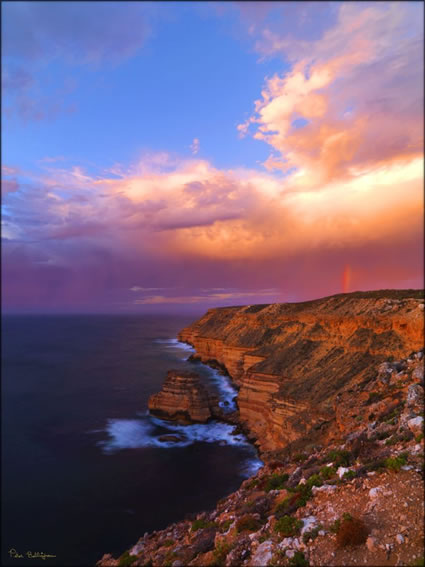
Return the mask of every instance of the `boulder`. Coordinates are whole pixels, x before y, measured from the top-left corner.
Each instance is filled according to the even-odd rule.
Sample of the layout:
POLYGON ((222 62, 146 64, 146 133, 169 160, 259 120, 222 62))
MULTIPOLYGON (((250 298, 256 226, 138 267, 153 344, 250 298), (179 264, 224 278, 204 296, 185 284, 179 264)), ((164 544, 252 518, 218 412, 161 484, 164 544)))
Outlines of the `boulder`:
POLYGON ((413 379, 414 379, 422 383, 424 382, 424 365, 422 364, 420 365, 419 365, 413 370, 412 375, 413 379))
POLYGON ((250 565, 254 566, 263 565, 267 565, 271 559, 273 554, 273 545, 272 541, 268 540, 260 544, 251 558, 250 565))
POLYGON ((423 406, 424 393, 424 389, 418 384, 414 384, 409 386, 407 396, 407 403, 408 407, 423 406))
POLYGON ((424 421, 423 417, 419 416, 416 417, 411 419, 410 419, 407 424, 410 430, 411 430, 414 435, 418 435, 421 433, 423 433, 424 421))

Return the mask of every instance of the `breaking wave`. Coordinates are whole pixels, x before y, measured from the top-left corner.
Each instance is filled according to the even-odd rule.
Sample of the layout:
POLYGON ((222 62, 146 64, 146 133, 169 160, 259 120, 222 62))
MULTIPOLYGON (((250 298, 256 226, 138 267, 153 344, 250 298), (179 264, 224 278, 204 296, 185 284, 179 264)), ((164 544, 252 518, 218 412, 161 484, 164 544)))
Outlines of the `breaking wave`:
MULTIPOLYGON (((214 421, 204 424, 181 425, 173 422, 165 421, 150 415, 149 411, 138 413, 138 417, 133 419, 109 418, 104 429, 92 432, 107 434, 108 438, 97 443, 101 448, 103 452, 109 454, 128 449, 155 448, 169 449, 187 447, 195 443, 214 443, 231 446, 244 447, 252 454, 241 462, 241 474, 248 477, 256 473, 263 465, 262 461, 254 455, 256 451, 244 435, 239 433, 235 434, 236 427, 230 424, 214 421)), ((226 411, 232 411, 236 409, 235 399, 237 392, 229 377, 223 375, 217 370, 207 366, 203 366, 207 379, 218 389, 220 400, 219 405, 226 411)), ((195 349, 175 338, 156 338, 155 342, 161 344, 163 348, 175 350, 177 355, 181 352, 184 360, 189 353, 194 353, 195 349)))
MULTIPOLYGON (((220 445, 237 446, 254 450, 244 435, 234 433, 236 427, 229 424, 213 421, 206 424, 178 425, 148 415, 133 419, 108 419, 106 426, 102 433, 107 433, 108 439, 97 442, 104 453, 114 453, 121 450, 146 448, 150 447, 167 449, 187 447, 195 443, 216 443, 220 445)), ((245 476, 250 476, 264 465, 261 460, 251 455, 241 463, 241 473, 245 476)))

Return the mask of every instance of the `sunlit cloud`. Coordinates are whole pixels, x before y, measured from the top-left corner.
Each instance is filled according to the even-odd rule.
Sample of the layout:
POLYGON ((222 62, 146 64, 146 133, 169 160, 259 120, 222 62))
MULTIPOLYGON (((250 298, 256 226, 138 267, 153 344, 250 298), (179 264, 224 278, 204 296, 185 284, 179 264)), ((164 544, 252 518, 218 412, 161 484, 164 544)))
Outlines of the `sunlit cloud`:
MULTIPOLYGON (((4 298, 11 303, 102 305, 158 306, 189 305, 194 307, 291 300, 372 287, 416 287, 423 283, 423 4, 359 3, 332 4, 333 18, 320 20, 314 34, 301 33, 305 26, 315 27, 312 12, 301 3, 279 3, 283 15, 282 26, 271 24, 274 3, 217 5, 218 12, 238 11, 262 60, 278 61, 277 71, 267 76, 252 97, 250 115, 244 107, 229 128, 246 140, 239 143, 271 150, 261 166, 220 166, 218 160, 200 158, 201 128, 188 148, 188 139, 162 151, 147 150, 126 161, 122 154, 95 167, 92 163, 65 158, 68 148, 46 149, 33 172, 6 164, 2 168, 4 259, 4 298), (186 156, 176 154, 175 147, 182 148, 186 156)), ((80 42, 68 36, 70 52, 59 37, 58 61, 67 58, 67 64, 94 66, 128 59, 138 52, 146 38, 131 23, 128 38, 121 24, 116 59, 111 52, 110 21, 98 41, 90 36, 92 23, 78 31, 80 42)), ((18 29, 20 41, 8 33, 7 52, 28 61, 42 61, 48 43, 59 36, 65 19, 54 12, 53 23, 45 22, 37 38, 32 28, 18 29), (52 32, 46 29, 58 20, 59 27, 52 32)), ((28 101, 22 94, 33 85, 26 73, 7 71, 6 81, 22 104, 22 116, 42 120, 50 114, 36 100, 28 101)), ((54 117, 65 109, 61 98, 49 116, 54 117)), ((316 13, 329 9, 314 2, 316 13)))
POLYGON ((215 303, 219 301, 236 300, 240 299, 244 301, 250 298, 272 297, 276 298, 278 291, 262 290, 252 292, 241 292, 215 293, 192 296, 168 296, 160 295, 150 296, 135 300, 134 303, 139 305, 166 304, 181 304, 204 303, 210 302, 215 303))
POLYGON ((372 5, 357 3, 340 4, 337 23, 316 41, 298 40, 290 36, 281 37, 265 28, 256 48, 265 55, 281 54, 292 62, 292 69, 283 75, 277 74, 266 80, 260 99, 255 102, 255 113, 238 127, 239 134, 246 135, 251 132, 254 137, 272 146, 273 152, 265 164, 268 169, 299 170, 298 183, 305 187, 317 188, 334 179, 351 177, 353 168, 370 168, 416 158, 423 155, 423 5, 408 3, 376 3, 372 5), (293 127, 298 119, 306 121, 302 127, 293 127))

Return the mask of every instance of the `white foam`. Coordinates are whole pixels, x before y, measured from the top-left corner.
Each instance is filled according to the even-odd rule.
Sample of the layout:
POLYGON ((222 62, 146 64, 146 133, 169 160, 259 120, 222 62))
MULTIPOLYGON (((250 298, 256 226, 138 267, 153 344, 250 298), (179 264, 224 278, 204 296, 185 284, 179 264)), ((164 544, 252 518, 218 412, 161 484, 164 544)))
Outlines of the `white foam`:
MULTIPOLYGON (((113 453, 124 449, 155 448, 162 448, 162 449, 187 447, 197 442, 216 443, 222 445, 243 447, 252 449, 251 445, 243 434, 233 435, 235 427, 229 424, 214 421, 206 424, 181 425, 168 422, 149 416, 144 416, 137 419, 109 419, 105 428, 102 432, 106 432, 109 437, 106 441, 100 441, 98 444, 105 453, 113 453), (174 435, 181 439, 178 441, 161 441, 160 437, 165 435, 174 435)), ((249 477, 255 474, 264 465, 258 457, 250 456, 241 463, 241 474, 245 477, 249 477)))
MULTIPOLYGON (((220 399, 219 406, 225 411, 233 411, 237 409, 234 401, 233 400, 237 395, 237 391, 233 385, 229 377, 222 375, 215 369, 205 366, 203 367, 208 373, 208 377, 215 385, 219 391, 221 400, 220 399)), ((183 351, 185 354, 184 359, 188 352, 193 353, 196 351, 192 346, 182 342, 175 338, 166 338, 164 339, 160 338, 155 340, 155 342, 162 344, 167 348, 172 349, 177 349, 183 351)))
POLYGON ((106 441, 99 442, 105 452, 112 452, 123 449, 131 449, 151 446, 155 446, 154 439, 151 435, 153 431, 153 427, 148 420, 124 419, 109 419, 106 426, 105 430, 111 438, 106 441))
POLYGON ((196 442, 219 443, 234 446, 249 446, 247 439, 242 434, 232 435, 235 427, 226 423, 212 422, 205 424, 182 425, 169 423, 153 417, 146 417, 138 419, 109 419, 104 431, 109 435, 109 440, 98 442, 105 452, 112 452, 125 449, 131 449, 149 447, 167 448, 174 447, 186 447, 196 442), (161 441, 159 437, 172 434, 181 437, 181 441, 161 441), (160 427, 162 432, 157 432, 160 427))
POLYGON ((256 475, 256 474, 264 465, 264 464, 260 459, 256 457, 256 458, 247 459, 243 464, 241 468, 241 471, 243 475, 249 478, 250 477, 256 475))
POLYGON ((215 369, 208 368, 209 372, 209 377, 211 381, 215 384, 220 393, 221 400, 219 403, 220 407, 224 409, 224 410, 233 411, 237 409, 234 400, 238 393, 236 389, 233 385, 229 377, 221 374, 215 369))
POLYGON ((206 442, 210 443, 221 442, 227 445, 240 446, 247 446, 249 443, 244 435, 240 434, 234 435, 235 426, 229 424, 213 421, 205 424, 180 425, 163 421, 157 418, 152 418, 152 422, 162 427, 166 427, 170 433, 181 434, 187 438, 189 444, 196 442, 206 442))
POLYGON ((194 348, 190 345, 186 343, 181 342, 177 339, 176 338, 172 338, 158 339, 160 338, 154 340, 156 341, 154 342, 159 343, 165 345, 166 348, 177 348, 186 351, 195 352, 194 348))

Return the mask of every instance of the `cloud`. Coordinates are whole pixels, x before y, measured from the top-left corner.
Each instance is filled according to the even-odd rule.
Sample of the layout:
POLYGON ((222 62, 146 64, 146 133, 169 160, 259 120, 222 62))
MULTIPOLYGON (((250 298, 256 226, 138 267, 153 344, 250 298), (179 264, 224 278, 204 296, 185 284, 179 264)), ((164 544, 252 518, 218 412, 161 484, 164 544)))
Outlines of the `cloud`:
POLYGON ((190 160, 168 152, 148 153, 128 167, 117 163, 108 170, 89 173, 77 164, 68 166, 48 158, 41 173, 23 173, 11 167, 3 168, 7 190, 4 196, 3 234, 6 238, 3 295, 8 305, 122 305, 162 307, 189 305, 193 306, 303 299, 339 292, 349 273, 350 289, 370 289, 382 287, 418 287, 423 285, 423 146, 422 25, 420 4, 373 4, 348 3, 335 5, 335 23, 319 39, 289 38, 267 27, 256 46, 264 56, 283 57, 282 73, 267 78, 252 115, 238 130, 269 145, 271 153, 262 170, 243 168, 221 169, 195 155, 190 160))
POLYGON ((2 179, 2 195, 4 195, 8 193, 12 193, 18 191, 19 187, 19 185, 16 179, 2 179))
POLYGON ((191 151, 193 155, 197 155, 199 151, 200 147, 200 142, 198 138, 194 138, 192 143, 190 146, 191 151))
POLYGON ((423 235, 423 159, 419 158, 385 164, 359 171, 349 179, 333 179, 314 191, 310 185, 297 185, 297 172, 282 178, 269 173, 246 169, 219 170, 207 161, 150 156, 126 169, 121 167, 119 176, 89 174, 80 166, 60 167, 53 163, 24 183, 15 173, 22 190, 4 196, 3 235, 8 238, 4 253, 4 297, 7 304, 77 305, 83 308, 129 304, 128 292, 143 294, 134 305, 147 306, 222 305, 304 299, 340 291, 344 268, 349 263, 352 288, 400 287, 404 281, 418 287, 423 278, 421 262, 423 235), (174 289, 185 289, 185 294, 175 294, 174 289), (23 285, 22 281, 32 281, 32 287, 23 285))
POLYGON ((210 303, 225 302, 242 299, 242 300, 246 300, 247 298, 272 297, 276 298, 278 291, 260 290, 259 291, 247 292, 239 292, 217 293, 207 294, 192 296, 168 296, 160 295, 150 296, 140 299, 135 299, 134 304, 139 305, 168 304, 182 304, 205 303, 210 303))
POLYGON ((171 289, 173 288, 155 287, 146 287, 134 286, 130 288, 130 291, 135 292, 145 292, 158 291, 166 289, 171 289))
POLYGON ((253 137, 269 144, 274 151, 264 165, 269 169, 292 170, 297 167, 299 176, 295 184, 318 189, 331 180, 354 177, 357 171, 398 161, 403 162, 423 155, 423 29, 422 20, 423 4, 372 4, 346 3, 339 6, 337 23, 316 41, 297 40, 290 36, 284 37, 265 29, 261 41, 257 41, 257 49, 266 55, 279 54, 291 61, 292 67, 287 73, 267 79, 260 99, 255 102, 255 114, 237 128, 242 136, 253 130, 253 137), (306 125, 294 128, 294 122, 303 118, 306 125))
POLYGON ((64 161, 67 159, 63 156, 46 156, 40 160, 39 159, 40 163, 55 163, 59 161, 64 161))

